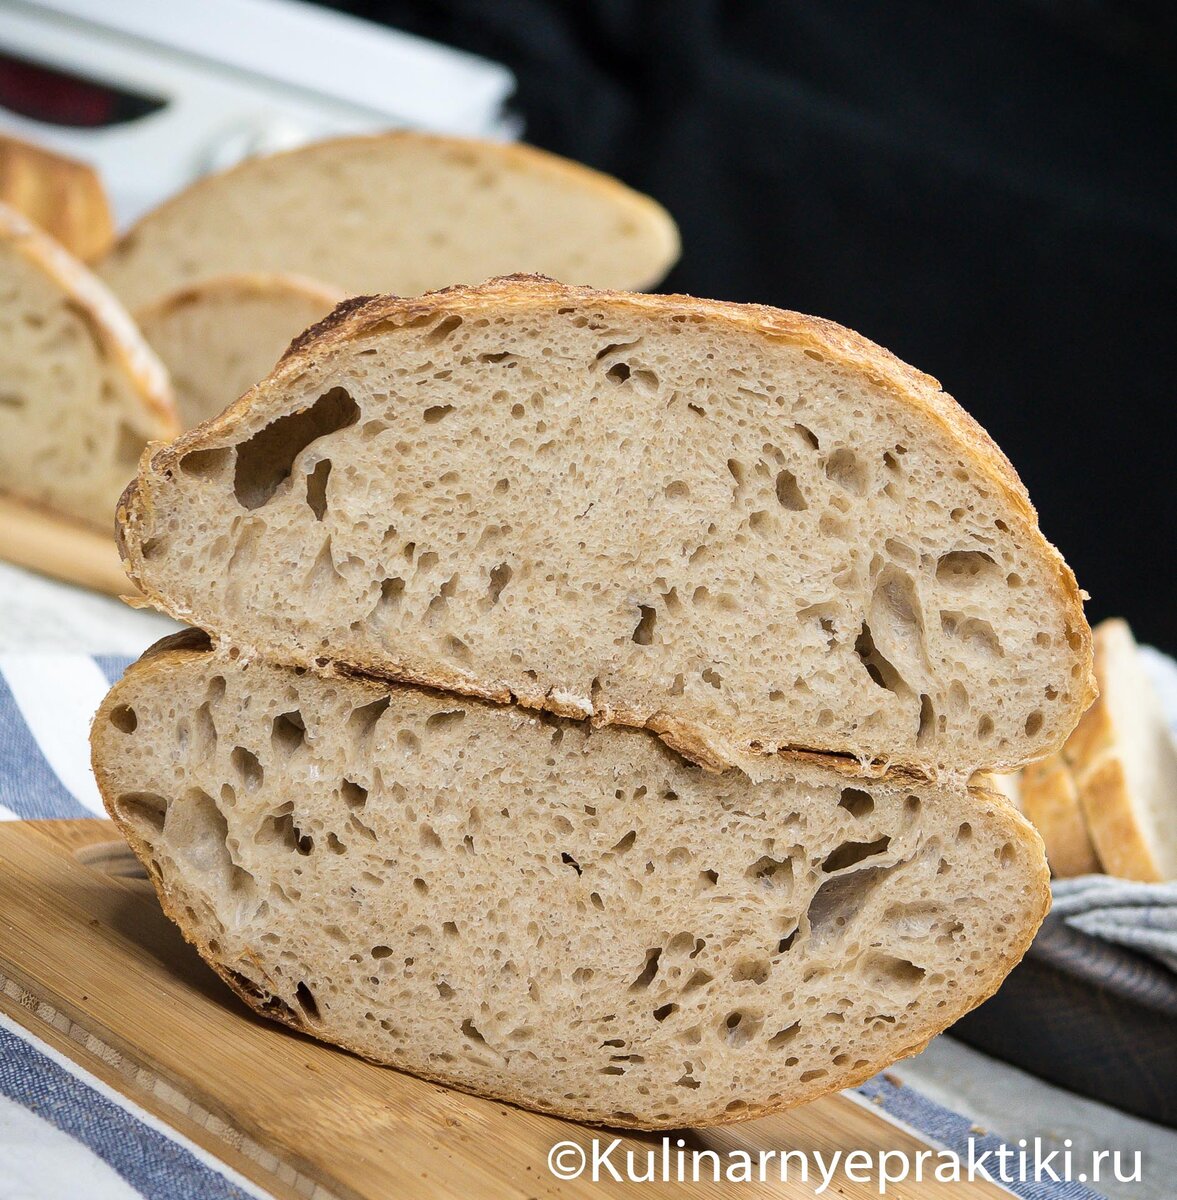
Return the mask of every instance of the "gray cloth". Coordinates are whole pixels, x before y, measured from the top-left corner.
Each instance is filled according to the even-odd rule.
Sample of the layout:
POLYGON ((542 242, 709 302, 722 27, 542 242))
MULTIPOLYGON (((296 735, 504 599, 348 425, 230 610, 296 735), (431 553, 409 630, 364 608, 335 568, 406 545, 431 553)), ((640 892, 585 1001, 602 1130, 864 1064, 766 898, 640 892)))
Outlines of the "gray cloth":
POLYGON ((1055 882, 1052 887, 1054 899, 1052 916, 1070 928, 1094 938, 1145 954, 1177 974, 1177 882, 1145 884, 1099 875, 1089 875, 1055 882))

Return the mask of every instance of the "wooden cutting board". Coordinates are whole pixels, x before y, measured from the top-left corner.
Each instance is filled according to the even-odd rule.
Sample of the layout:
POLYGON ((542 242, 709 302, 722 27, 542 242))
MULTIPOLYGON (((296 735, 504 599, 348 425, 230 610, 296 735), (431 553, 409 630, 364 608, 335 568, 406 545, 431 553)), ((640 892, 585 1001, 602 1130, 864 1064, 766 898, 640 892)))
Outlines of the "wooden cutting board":
MULTIPOLYGON (((547 1168, 547 1153, 556 1142, 572 1140, 585 1147, 601 1131, 462 1094, 362 1060, 257 1018, 216 978, 163 915, 148 882, 109 822, 85 820, 0 824, 0 1010, 277 1197, 353 1200, 430 1197, 492 1200, 533 1197, 658 1196, 683 1186, 556 1181, 547 1168)), ((846 1096, 831 1096, 792 1112, 724 1128, 678 1131, 689 1149, 731 1150, 919 1150, 923 1143, 846 1096)), ((995 1200, 1008 1194, 990 1183, 891 1185, 887 1195, 902 1200, 995 1200)), ((813 1197, 819 1183, 685 1184, 698 1197, 813 1197)), ((854 1200, 877 1196, 877 1185, 856 1183, 839 1174, 827 1194, 854 1200)), ((644 1151, 661 1145, 661 1135, 628 1134, 622 1146, 644 1151)))
POLYGON ((114 515, 110 515, 110 533, 103 534, 5 496, 0 496, 0 558, 58 579, 117 596, 138 593, 124 573, 114 539, 114 515))

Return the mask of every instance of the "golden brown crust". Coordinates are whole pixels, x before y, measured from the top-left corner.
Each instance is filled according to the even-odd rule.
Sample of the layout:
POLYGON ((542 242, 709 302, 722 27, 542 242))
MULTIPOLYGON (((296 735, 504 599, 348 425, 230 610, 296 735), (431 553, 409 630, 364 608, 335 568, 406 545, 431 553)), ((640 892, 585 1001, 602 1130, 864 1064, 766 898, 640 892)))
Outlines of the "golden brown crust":
MULTIPOLYGON (((588 191, 595 191, 607 202, 625 204, 651 219, 651 227, 660 229, 665 240, 664 263, 654 276, 635 285, 645 287, 657 285, 680 255, 679 231, 669 213, 654 199, 628 187, 615 178, 577 162, 520 142, 500 142, 447 136, 400 129, 367 134, 350 134, 322 140, 265 156, 265 162, 319 154, 349 143, 367 143, 375 152, 385 145, 409 142, 427 144, 452 153, 486 157, 540 174, 561 177, 588 191)), ((98 264, 100 272, 119 262, 145 227, 167 218, 173 208, 187 202, 193 196, 227 178, 252 172, 259 160, 248 158, 224 170, 203 177, 143 216, 123 234, 98 264)))
POLYGON ((90 165, 10 136, 0 136, 0 200, 21 213, 83 262, 92 262, 108 251, 114 241, 114 221, 107 196, 99 175, 90 165))
POLYGON ((1029 765, 1022 773, 1020 793, 1023 812, 1039 831, 1044 841, 1048 861, 1056 878, 1067 878, 1100 871, 1100 864, 1085 821, 1076 784, 1071 772, 1060 754, 1055 754, 1040 762, 1029 765))
MULTIPOLYGON (((1042 862, 1033 893, 1026 903, 1027 920, 1018 939, 1007 947, 974 993, 937 1012, 934 1021, 914 1042, 859 1070, 832 1076, 773 1104, 749 1106, 735 1113, 723 1108, 692 1124, 699 1127, 732 1124, 782 1111, 806 1103, 832 1091, 856 1086, 892 1063, 919 1052, 935 1036, 996 992, 1010 971, 1024 956, 1050 906, 1049 876, 1038 832, 1002 796, 982 788, 969 789, 976 801, 989 803, 1010 822, 1009 837, 1042 862)), ((113 787, 92 739, 92 766, 106 810, 147 870, 164 911, 212 969, 255 1013, 317 1038, 316 1028, 303 1022, 281 1002, 275 1003, 222 963, 180 903, 174 902, 146 842, 120 816, 113 802, 113 787)), ((200 631, 186 631, 157 642, 142 658, 128 668, 127 675, 145 673, 165 675, 170 670, 207 654, 206 636, 200 631)), ((471 1093, 591 1124, 603 1124, 598 1118, 578 1108, 558 1109, 535 1104, 524 1095, 505 1091, 471 1093)), ((652 1129, 676 1127, 677 1122, 638 1122, 613 1119, 609 1124, 621 1128, 652 1129)), ((119 699, 117 684, 105 698, 94 719, 94 726, 106 720, 119 699)), ((348 1043, 328 1041, 362 1058, 384 1065, 348 1043)), ((452 1081, 421 1071, 419 1077, 453 1088, 452 1081)))
POLYGON ((1163 882, 1164 876, 1134 814, 1131 796, 1122 761, 1117 756, 1109 756, 1082 776, 1079 793, 1083 811, 1093 843, 1107 873, 1116 877, 1144 882, 1163 882))
MULTIPOLYGON (((868 376, 908 406, 932 420, 954 438, 1022 524, 1022 541, 1037 554, 1064 610, 1071 650, 1084 677, 1077 684, 1076 716, 1095 695, 1091 664, 1091 634, 1083 614, 1082 597, 1070 568, 1038 529, 1035 511, 1013 467, 984 431, 931 379, 865 339, 828 321, 758 305, 742 305, 677 295, 650 295, 603 291, 561 284, 540 275, 511 275, 474 286, 457 286, 413 298, 386 296, 351 298, 294 341, 267 381, 247 393, 220 415, 142 459, 138 486, 127 490, 119 509, 120 547, 128 573, 155 604, 183 621, 192 615, 145 585, 142 551, 135 529, 151 515, 153 483, 168 476, 187 452, 232 441, 247 420, 256 425, 255 398, 263 385, 270 395, 293 383, 325 355, 377 331, 495 306, 504 309, 591 307, 619 313, 633 312, 711 321, 720 329, 749 332, 789 343, 868 376)), ((680 723, 662 728, 663 736, 706 766, 721 761, 703 730, 680 723)), ((498 699, 503 695, 439 668, 435 673, 414 673, 412 681, 498 699)), ((517 697, 522 704, 552 709, 550 698, 517 697)), ((606 711, 602 720, 626 724, 623 711, 606 711)), ((1067 735, 1065 723, 1048 751, 1057 750, 1067 735)), ((370 665, 359 663, 349 669, 370 670, 370 665)), ((644 716, 633 724, 645 726, 650 718, 644 716)), ((1018 763, 993 764, 1011 769, 1018 763)))

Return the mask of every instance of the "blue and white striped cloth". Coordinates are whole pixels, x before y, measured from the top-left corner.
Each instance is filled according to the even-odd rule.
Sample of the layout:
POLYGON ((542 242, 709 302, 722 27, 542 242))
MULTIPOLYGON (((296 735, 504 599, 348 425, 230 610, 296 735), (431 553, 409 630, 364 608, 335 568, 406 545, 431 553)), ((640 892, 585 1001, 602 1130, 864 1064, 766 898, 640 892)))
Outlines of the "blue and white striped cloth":
MULTIPOLYGON (((0 1014, 0 1200, 135 1200, 240 1200, 265 1193, 0 1014)), ((0 819, 95 817, 105 815, 89 765, 88 734, 90 720, 107 689, 130 661, 126 657, 37 652, 0 654, 0 819)), ((934 1144, 966 1155, 970 1137, 980 1152, 1002 1146, 999 1137, 976 1130, 968 1118, 940 1106, 886 1074, 858 1088, 858 1099, 934 1144)), ((1100 1200, 1098 1194, 1080 1183, 1029 1182, 1010 1185, 1010 1192, 1027 1200, 1100 1200)))

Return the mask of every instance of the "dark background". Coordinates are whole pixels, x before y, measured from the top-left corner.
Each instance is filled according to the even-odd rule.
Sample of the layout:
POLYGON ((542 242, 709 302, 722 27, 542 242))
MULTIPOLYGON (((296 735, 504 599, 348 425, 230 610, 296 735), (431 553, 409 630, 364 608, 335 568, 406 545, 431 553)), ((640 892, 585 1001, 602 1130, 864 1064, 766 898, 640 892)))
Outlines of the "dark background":
POLYGON ((347 0, 334 6, 493 57, 515 70, 528 141, 607 170, 661 200, 682 227, 684 254, 664 289, 776 305, 830 317, 863 332, 937 378, 990 430, 1026 481, 1047 536, 1059 545, 1092 596, 1088 616, 1126 615, 1141 638, 1177 652, 1177 606, 1171 561, 1175 487, 1171 415, 1177 379, 1177 4, 1031 0, 886 0, 872 4, 846 0, 347 0))

